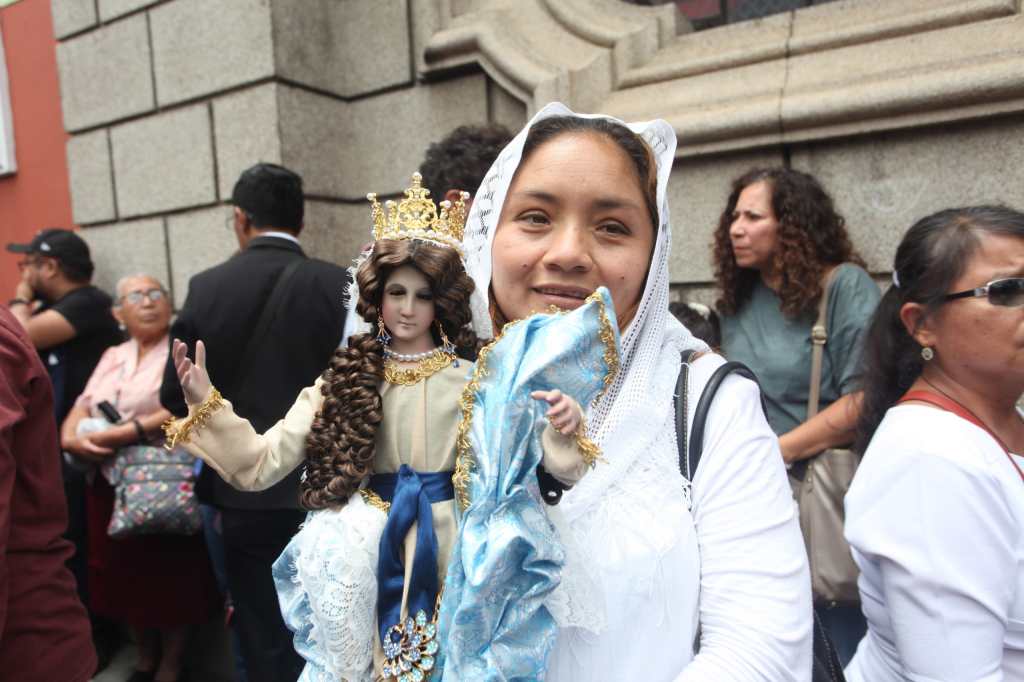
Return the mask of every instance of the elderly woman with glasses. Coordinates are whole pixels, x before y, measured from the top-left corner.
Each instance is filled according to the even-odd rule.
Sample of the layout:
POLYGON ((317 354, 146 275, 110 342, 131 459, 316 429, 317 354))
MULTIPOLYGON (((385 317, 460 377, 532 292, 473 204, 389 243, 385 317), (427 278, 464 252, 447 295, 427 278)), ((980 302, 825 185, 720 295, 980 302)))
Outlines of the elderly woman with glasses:
MULTIPOLYGON (((88 584, 91 611, 128 624, 136 630, 140 652, 132 682, 178 680, 189 627, 206 622, 213 612, 217 597, 202 536, 144 535, 115 539, 107 535, 114 504, 114 488, 97 472, 87 494, 90 553, 88 584)), ((106 351, 60 429, 63 448, 83 461, 99 463, 111 460, 123 446, 162 443, 161 424, 172 415, 159 404, 159 390, 169 351, 170 302, 161 283, 149 275, 128 276, 119 281, 113 314, 127 332, 129 340, 106 351), (92 430, 98 423, 107 427, 100 430, 92 430)))
POLYGON ((897 250, 892 286, 882 299, 866 338, 863 406, 857 446, 865 455, 846 499, 846 535, 862 573, 858 583, 869 628, 845 674, 851 682, 911 680, 1024 680, 1024 456, 1024 423, 1015 403, 1024 390, 1024 214, 1001 205, 948 209, 920 220, 907 232, 897 250))

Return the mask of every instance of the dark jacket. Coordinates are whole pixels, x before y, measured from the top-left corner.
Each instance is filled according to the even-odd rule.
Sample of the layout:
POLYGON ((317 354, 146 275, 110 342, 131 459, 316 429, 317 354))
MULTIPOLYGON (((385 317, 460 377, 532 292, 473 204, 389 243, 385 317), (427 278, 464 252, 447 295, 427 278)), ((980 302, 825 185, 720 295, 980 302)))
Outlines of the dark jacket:
MULTIPOLYGON (((257 432, 263 433, 283 417, 303 388, 312 384, 325 368, 342 339, 345 313, 343 298, 348 279, 345 268, 307 257, 296 243, 275 237, 254 238, 247 248, 221 264, 195 275, 190 281, 187 298, 169 334, 187 343, 192 355, 196 340, 203 339, 207 350, 207 366, 213 385, 231 402, 237 414, 249 420, 257 432), (251 339, 255 346, 251 366, 241 367, 242 357, 261 316, 264 306, 286 266, 296 259, 305 259, 286 285, 280 307, 264 337, 251 339)), ((260 492, 240 492, 226 483, 209 467, 204 467, 196 488, 200 500, 221 507, 244 509, 298 508, 299 469, 268 490, 260 492)), ((187 410, 173 364, 173 358, 169 358, 160 393, 161 403, 175 415, 184 416, 187 410)))
POLYGON ((6 309, 0 308, 0 672, 0 678, 23 680, 61 680, 83 682, 91 678, 96 662, 88 617, 76 593, 74 578, 64 564, 73 553, 73 546, 61 536, 69 522, 61 480, 57 426, 54 419, 52 387, 43 366, 24 329, 6 309))

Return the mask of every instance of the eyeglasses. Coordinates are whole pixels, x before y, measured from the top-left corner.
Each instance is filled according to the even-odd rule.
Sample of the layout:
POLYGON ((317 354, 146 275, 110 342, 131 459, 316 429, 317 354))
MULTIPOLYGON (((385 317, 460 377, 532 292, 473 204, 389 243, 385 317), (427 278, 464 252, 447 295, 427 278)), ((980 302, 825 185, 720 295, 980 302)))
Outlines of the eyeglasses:
POLYGON ((984 286, 969 290, 948 294, 942 298, 946 301, 964 298, 979 297, 987 297, 990 304, 997 306, 1010 307, 1017 307, 1024 306, 1024 277, 1016 277, 991 281, 984 286))
POLYGON ((159 288, 153 288, 145 291, 134 291, 127 294, 120 299, 122 302, 126 302, 135 305, 142 303, 144 299, 148 299, 151 303, 156 303, 165 298, 166 292, 159 288))
POLYGON ((42 258, 36 257, 34 258, 26 258, 18 262, 18 266, 19 270, 23 270, 28 267, 35 266, 39 265, 42 261, 42 258))

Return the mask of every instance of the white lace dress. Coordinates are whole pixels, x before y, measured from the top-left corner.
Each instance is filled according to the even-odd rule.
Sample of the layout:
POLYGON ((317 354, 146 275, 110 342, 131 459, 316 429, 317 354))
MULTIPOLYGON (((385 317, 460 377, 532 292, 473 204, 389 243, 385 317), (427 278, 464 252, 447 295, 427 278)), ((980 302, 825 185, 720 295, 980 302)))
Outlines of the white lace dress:
MULTIPOLYGON (((378 545, 388 516, 357 493, 343 509, 314 511, 274 565, 274 575, 285 622, 295 633, 295 648, 308 661, 300 681, 360 682, 379 678, 384 662, 377 626, 377 585, 378 545)), ((303 391, 282 421, 260 436, 247 421, 235 415, 226 399, 204 419, 197 420, 198 406, 191 406, 182 446, 211 465, 227 482, 240 489, 259 490, 274 484, 303 462, 309 426, 322 404, 321 381, 303 391)), ((463 361, 412 385, 382 384, 382 421, 376 436, 374 472, 394 473, 405 463, 418 472, 452 471, 455 465, 456 433, 461 417, 459 399, 473 365, 463 361)), ((562 436, 548 426, 542 433, 545 469, 566 483, 575 482, 586 470, 572 437, 562 436)), ((458 526, 454 499, 431 504, 437 547, 438 577, 443 581, 458 526)), ((405 537, 402 555, 407 586, 415 555, 417 525, 413 524, 405 537)), ((403 593, 401 612, 405 617, 407 593, 403 593)))
MULTIPOLYGON (((377 577, 378 547, 387 516, 382 510, 366 503, 361 495, 355 495, 343 509, 313 512, 277 562, 274 571, 286 624, 296 633, 295 648, 308 662, 301 681, 367 680, 380 673, 384 660, 377 632, 377 577)), ((374 466, 375 473, 394 473, 405 463, 419 473, 454 470, 456 431, 460 420, 459 399, 471 365, 463 362, 410 386, 385 383, 381 388, 383 418, 376 439, 374 466)), ((457 527, 454 499, 431 504, 434 528, 438 542, 438 575, 444 577, 457 527)), ((407 581, 416 549, 416 525, 407 533, 404 548, 407 581)))

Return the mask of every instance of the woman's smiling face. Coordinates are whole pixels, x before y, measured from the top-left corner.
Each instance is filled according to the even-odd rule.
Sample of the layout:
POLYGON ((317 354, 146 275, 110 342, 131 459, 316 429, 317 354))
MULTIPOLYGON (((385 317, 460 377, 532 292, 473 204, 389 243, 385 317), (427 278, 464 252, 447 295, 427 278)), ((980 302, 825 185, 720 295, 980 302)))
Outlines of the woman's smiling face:
POLYGON ((493 243, 491 288, 496 305, 506 319, 518 319, 550 308, 575 309, 600 285, 609 288, 622 329, 631 321, 642 294, 654 245, 655 233, 634 162, 614 141, 598 133, 564 133, 538 146, 518 168, 503 205, 493 243))

